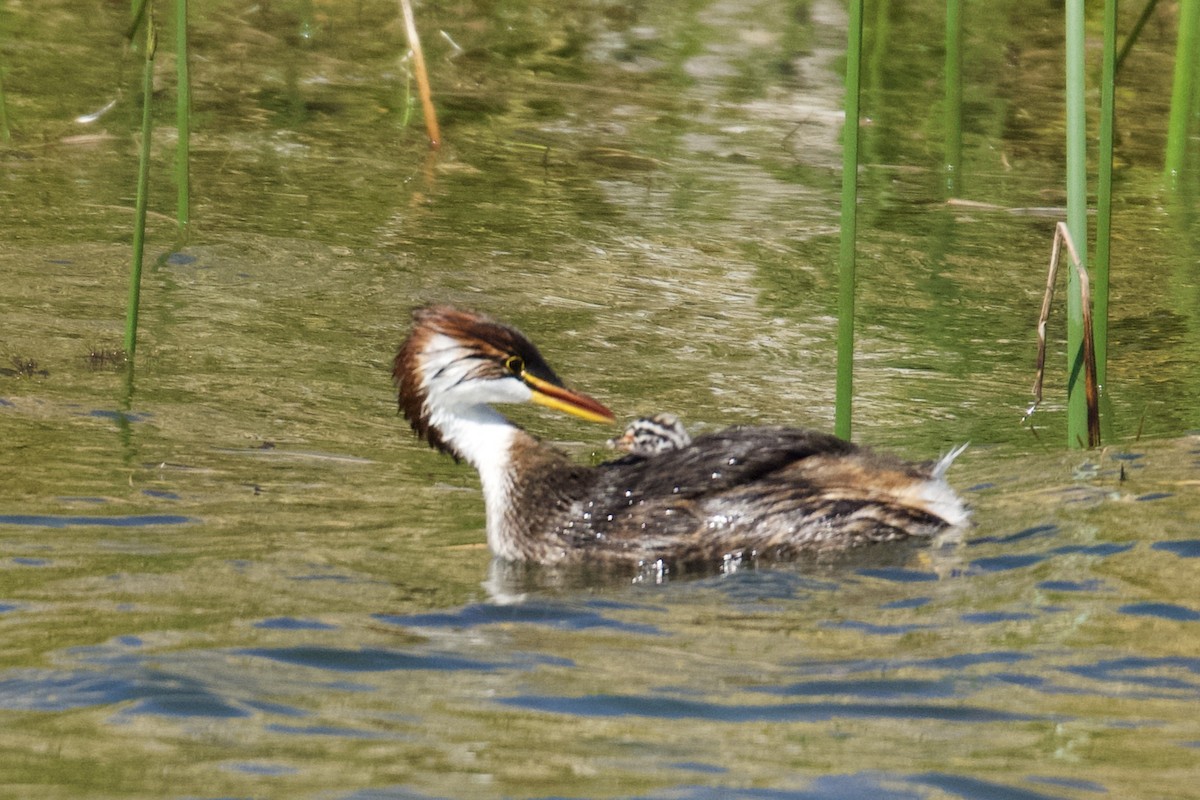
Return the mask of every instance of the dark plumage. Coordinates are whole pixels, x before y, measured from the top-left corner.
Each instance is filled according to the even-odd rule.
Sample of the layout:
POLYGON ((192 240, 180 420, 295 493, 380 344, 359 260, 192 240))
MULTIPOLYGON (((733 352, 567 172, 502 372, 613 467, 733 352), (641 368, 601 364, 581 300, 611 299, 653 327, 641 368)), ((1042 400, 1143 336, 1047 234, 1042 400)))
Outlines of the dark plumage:
POLYGON ((645 457, 634 455, 594 467, 581 466, 511 424, 490 408, 489 403, 534 401, 594 420, 611 419, 611 413, 589 397, 565 389, 533 345, 517 331, 480 315, 444 307, 417 310, 413 329, 394 364, 401 408, 417 433, 436 447, 471 462, 480 472, 487 508, 489 545, 499 558, 540 563, 603 563, 719 566, 728 558, 788 559, 807 553, 839 551, 868 544, 929 537, 966 521, 967 511, 942 477, 956 451, 933 467, 910 464, 817 431, 774 427, 738 427, 697 437, 690 445, 645 457))

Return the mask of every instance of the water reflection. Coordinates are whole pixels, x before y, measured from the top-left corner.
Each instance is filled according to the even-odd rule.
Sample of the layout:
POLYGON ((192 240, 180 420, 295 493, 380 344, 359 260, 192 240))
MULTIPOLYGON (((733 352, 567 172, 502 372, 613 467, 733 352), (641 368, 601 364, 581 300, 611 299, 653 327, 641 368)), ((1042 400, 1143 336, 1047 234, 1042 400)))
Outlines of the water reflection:
MULTIPOLYGON (((0 710, 47 714, 95 709, 107 734, 128 739, 147 728, 186 747, 196 722, 240 726, 218 753, 224 770, 253 782, 315 777, 312 761, 300 754, 337 743, 348 763, 369 764, 376 752, 397 763, 473 741, 471 758, 456 754, 447 770, 409 772, 424 797, 455 797, 470 774, 504 782, 513 766, 537 773, 542 741, 556 742, 555 762, 603 772, 629 785, 653 783, 624 797, 737 796, 727 780, 770 780, 780 796, 837 797, 839 789, 924 798, 934 789, 962 798, 1077 797, 1122 790, 1130 764, 1081 767, 1087 740, 1101 734, 1137 751, 1137 738, 1167 736, 1182 760, 1196 731, 1187 710, 1200 696, 1200 659, 1184 655, 1121 654, 1166 623, 1185 640, 1196 613, 1180 602, 1132 601, 1119 585, 1152 552, 1162 553, 1161 570, 1187 561, 1186 540, 1168 540, 1155 547, 1061 542, 1087 534, 1073 527, 1033 524, 1012 533, 983 535, 967 549, 980 555, 954 574, 941 577, 919 566, 887 567, 753 570, 672 584, 533 593, 522 603, 498 605, 481 600, 435 611, 369 612, 374 603, 318 617, 267 616, 225 629, 221 646, 203 642, 212 632, 147 633, 53 652, 53 665, 0 672, 0 710), (960 743, 983 740, 1026 754, 1021 774, 929 770, 938 759, 967 757, 960 743), (758 731, 775 741, 804 740, 806 756, 833 767, 783 766, 756 745, 758 731), (849 738, 878 761, 867 773, 841 743, 849 738), (1081 755, 1065 760, 1039 758, 1040 740, 1081 755), (1118 626, 1121 639, 1104 640, 1118 626)), ((542 773, 536 796, 559 796, 591 781, 542 773)), ((38 614, 33 607, 14 607, 7 614, 38 614)), ((336 796, 371 796, 365 788, 336 796)), ((392 796, 386 781, 373 791, 392 796)))

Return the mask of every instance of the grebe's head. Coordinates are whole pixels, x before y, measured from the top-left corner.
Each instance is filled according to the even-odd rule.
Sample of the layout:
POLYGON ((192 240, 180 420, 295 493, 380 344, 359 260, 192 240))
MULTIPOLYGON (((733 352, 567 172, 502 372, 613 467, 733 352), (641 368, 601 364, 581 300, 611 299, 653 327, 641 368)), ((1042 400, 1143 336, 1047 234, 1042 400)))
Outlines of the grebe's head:
POLYGON ((445 418, 476 413, 479 407, 499 403, 536 403, 595 422, 612 422, 613 413, 591 397, 566 388, 532 343, 516 329, 478 313, 442 305, 414 309, 412 330, 394 360, 393 377, 398 387, 399 407, 418 435, 440 450, 458 455, 442 436, 438 424, 445 418))

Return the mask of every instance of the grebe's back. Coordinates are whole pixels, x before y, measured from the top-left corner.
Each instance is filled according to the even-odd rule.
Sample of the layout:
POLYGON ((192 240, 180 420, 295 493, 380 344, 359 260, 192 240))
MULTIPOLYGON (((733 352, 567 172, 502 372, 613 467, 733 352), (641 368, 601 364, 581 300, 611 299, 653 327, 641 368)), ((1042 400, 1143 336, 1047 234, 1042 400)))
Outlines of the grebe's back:
POLYGON ((967 520, 967 510, 942 477, 943 465, 928 467, 862 448, 828 434, 810 430, 772 427, 737 427, 697 437, 690 445, 637 461, 619 461, 596 468, 596 480, 582 509, 587 520, 568 520, 577 547, 587 548, 592 540, 606 549, 626 548, 638 553, 638 559, 719 563, 728 555, 781 559, 915 537, 929 537, 967 520))

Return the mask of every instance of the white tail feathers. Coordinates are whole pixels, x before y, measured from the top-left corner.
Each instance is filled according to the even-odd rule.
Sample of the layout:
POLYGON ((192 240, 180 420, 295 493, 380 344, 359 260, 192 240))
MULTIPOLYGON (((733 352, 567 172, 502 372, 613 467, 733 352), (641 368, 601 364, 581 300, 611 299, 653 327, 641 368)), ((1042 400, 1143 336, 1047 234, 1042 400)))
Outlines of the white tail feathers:
POLYGON ((940 458, 931 470, 931 477, 936 480, 944 479, 947 471, 952 464, 969 446, 969 442, 960 445, 954 448, 949 452, 940 458))
POLYGON ((961 499, 951 488, 945 480, 945 474, 956 458, 966 450, 969 443, 965 443, 956 447, 939 459, 930 472, 930 478, 923 482, 920 493, 923 504, 928 511, 944 520, 951 526, 960 526, 969 520, 970 513, 961 499))

